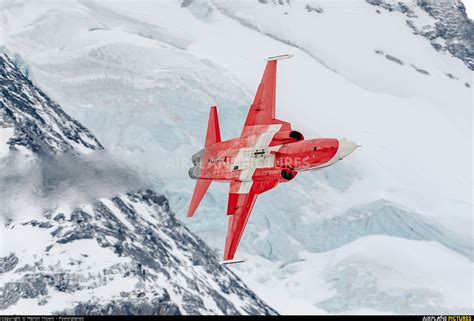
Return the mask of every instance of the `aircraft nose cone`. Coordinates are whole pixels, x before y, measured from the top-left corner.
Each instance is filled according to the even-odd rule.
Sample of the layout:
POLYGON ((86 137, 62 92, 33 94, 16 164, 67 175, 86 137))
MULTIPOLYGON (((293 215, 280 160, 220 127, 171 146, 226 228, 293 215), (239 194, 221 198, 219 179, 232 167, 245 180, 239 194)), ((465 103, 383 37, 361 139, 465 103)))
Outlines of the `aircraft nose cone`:
POLYGON ((339 139, 339 146, 338 153, 339 159, 343 159, 345 157, 350 154, 359 147, 355 142, 349 140, 343 139, 339 139))

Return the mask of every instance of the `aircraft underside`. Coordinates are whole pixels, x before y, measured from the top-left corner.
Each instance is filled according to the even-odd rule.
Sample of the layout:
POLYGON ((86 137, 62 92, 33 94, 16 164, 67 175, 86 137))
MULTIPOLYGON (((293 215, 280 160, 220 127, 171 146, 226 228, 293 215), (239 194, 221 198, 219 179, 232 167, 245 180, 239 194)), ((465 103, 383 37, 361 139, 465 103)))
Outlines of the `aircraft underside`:
POLYGON ((189 169, 189 176, 197 180, 188 213, 189 217, 193 216, 200 202, 204 196, 212 181, 230 181, 227 214, 229 218, 228 229, 224 254, 224 259, 229 261, 233 259, 244 230, 258 195, 272 189, 280 183, 291 181, 297 176, 298 172, 319 169, 332 165, 354 151, 357 147, 356 143, 343 139, 327 138, 307 139, 300 133, 291 129, 291 124, 275 118, 276 64, 278 59, 289 58, 287 55, 268 58, 266 68, 254 100, 251 106, 240 137, 221 142, 221 138, 216 106, 211 107, 205 143, 205 147, 192 156, 193 167, 189 169))

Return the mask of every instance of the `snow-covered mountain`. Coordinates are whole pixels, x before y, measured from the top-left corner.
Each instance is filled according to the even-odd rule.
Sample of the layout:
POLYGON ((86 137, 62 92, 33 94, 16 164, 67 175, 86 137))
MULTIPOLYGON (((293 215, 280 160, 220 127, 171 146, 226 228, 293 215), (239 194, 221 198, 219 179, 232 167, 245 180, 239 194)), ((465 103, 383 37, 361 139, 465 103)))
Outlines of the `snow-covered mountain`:
MULTIPOLYGON (((110 197, 106 194, 98 195, 87 202, 77 203, 66 197, 56 199, 51 196, 58 192, 64 197, 64 189, 71 189, 85 181, 80 179, 68 183, 67 173, 56 167, 64 162, 73 162, 77 176, 94 176, 95 180, 88 182, 90 186, 103 183, 104 174, 99 167, 77 166, 89 159, 83 154, 104 153, 101 145, 89 131, 71 118, 41 90, 22 74, 6 54, 0 54, 0 152, 0 197, 2 205, 0 212, 0 313, 13 314, 196 314, 272 314, 277 313, 260 299, 231 271, 219 264, 214 252, 202 241, 176 220, 165 197, 147 189, 139 191, 126 191, 110 197), (30 203, 29 207, 18 206, 14 201, 30 203), (19 188, 28 189, 33 185, 33 191, 14 191, 19 188), (23 193, 24 199, 17 198, 16 193, 23 193), (66 152, 70 158, 60 158, 66 152), (47 202, 35 204, 41 198, 47 202)), ((117 175, 116 171, 104 175, 117 175)))
MULTIPOLYGON (((437 50, 444 51, 448 51, 454 56, 460 59, 472 70, 474 70, 474 24, 468 17, 463 3, 456 0, 444 0, 440 1, 434 0, 419 0, 407 3, 388 0, 367 0, 368 3, 382 8, 389 11, 398 11, 406 15, 406 24, 411 28, 415 34, 420 34, 430 40, 432 46, 437 50), (432 20, 430 24, 420 24, 419 17, 416 12, 418 8, 427 13, 432 20)), ((423 73, 421 69, 416 71, 423 73)))
POLYGON ((84 153, 104 149, 89 131, 70 117, 40 89, 33 86, 26 76, 8 59, 6 54, 2 53, 0 57, 0 85, 2 89, 2 108, 0 112, 0 125, 2 125, 3 139, 8 139, 7 144, 3 144, 2 149, 8 149, 16 150, 20 147, 42 154, 47 154, 80 150, 84 153), (7 132, 12 132, 11 137, 7 137, 7 132))
MULTIPOLYGON (((286 120, 307 137, 346 137, 363 145, 351 157, 327 170, 302 174, 291 184, 283 185, 259 197, 237 255, 249 260, 233 270, 255 291, 281 313, 395 312, 400 313, 472 313, 473 245, 472 196, 472 21, 467 18, 461 1, 419 1, 415 0, 279 1, 170 0, 152 1, 29 1, 11 0, 1 2, 0 24, 4 44, 24 57, 32 78, 77 119, 90 128, 107 149, 121 153, 155 174, 153 187, 166 195, 172 207, 184 221, 194 182, 186 176, 192 154, 201 148, 210 105, 218 104, 223 138, 238 136, 264 67, 263 57, 290 52, 296 56, 279 64, 277 84, 277 116, 286 120)), ((184 222, 217 251, 222 251, 226 227, 227 186, 214 184, 193 219, 184 222)))

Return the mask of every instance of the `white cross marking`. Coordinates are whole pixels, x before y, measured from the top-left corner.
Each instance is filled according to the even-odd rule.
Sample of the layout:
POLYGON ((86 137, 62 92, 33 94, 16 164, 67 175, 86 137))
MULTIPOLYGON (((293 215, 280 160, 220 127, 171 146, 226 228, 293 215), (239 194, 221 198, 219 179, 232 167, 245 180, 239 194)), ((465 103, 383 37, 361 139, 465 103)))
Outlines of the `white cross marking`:
POLYGON ((238 166, 238 168, 241 172, 239 178, 241 182, 238 192, 240 194, 245 194, 249 192, 253 183, 252 178, 254 173, 257 168, 262 168, 273 167, 275 159, 274 155, 269 155, 270 151, 275 151, 279 150, 281 146, 276 146, 268 147, 277 131, 278 132, 282 125, 280 124, 272 124, 267 130, 261 134, 254 147, 241 148, 238 153, 232 165, 232 169, 238 166), (263 150, 265 153, 261 156, 255 156, 254 153, 257 149, 263 150))

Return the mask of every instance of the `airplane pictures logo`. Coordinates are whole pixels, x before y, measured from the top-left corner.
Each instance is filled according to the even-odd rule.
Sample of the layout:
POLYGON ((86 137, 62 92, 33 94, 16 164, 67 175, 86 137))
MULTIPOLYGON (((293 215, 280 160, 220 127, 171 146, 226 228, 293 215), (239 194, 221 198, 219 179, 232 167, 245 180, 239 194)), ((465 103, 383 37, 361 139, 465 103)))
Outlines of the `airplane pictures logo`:
POLYGON ((423 317, 423 321, 471 321, 472 319, 471 315, 440 315, 438 316, 432 315, 430 316, 425 316, 423 317))

